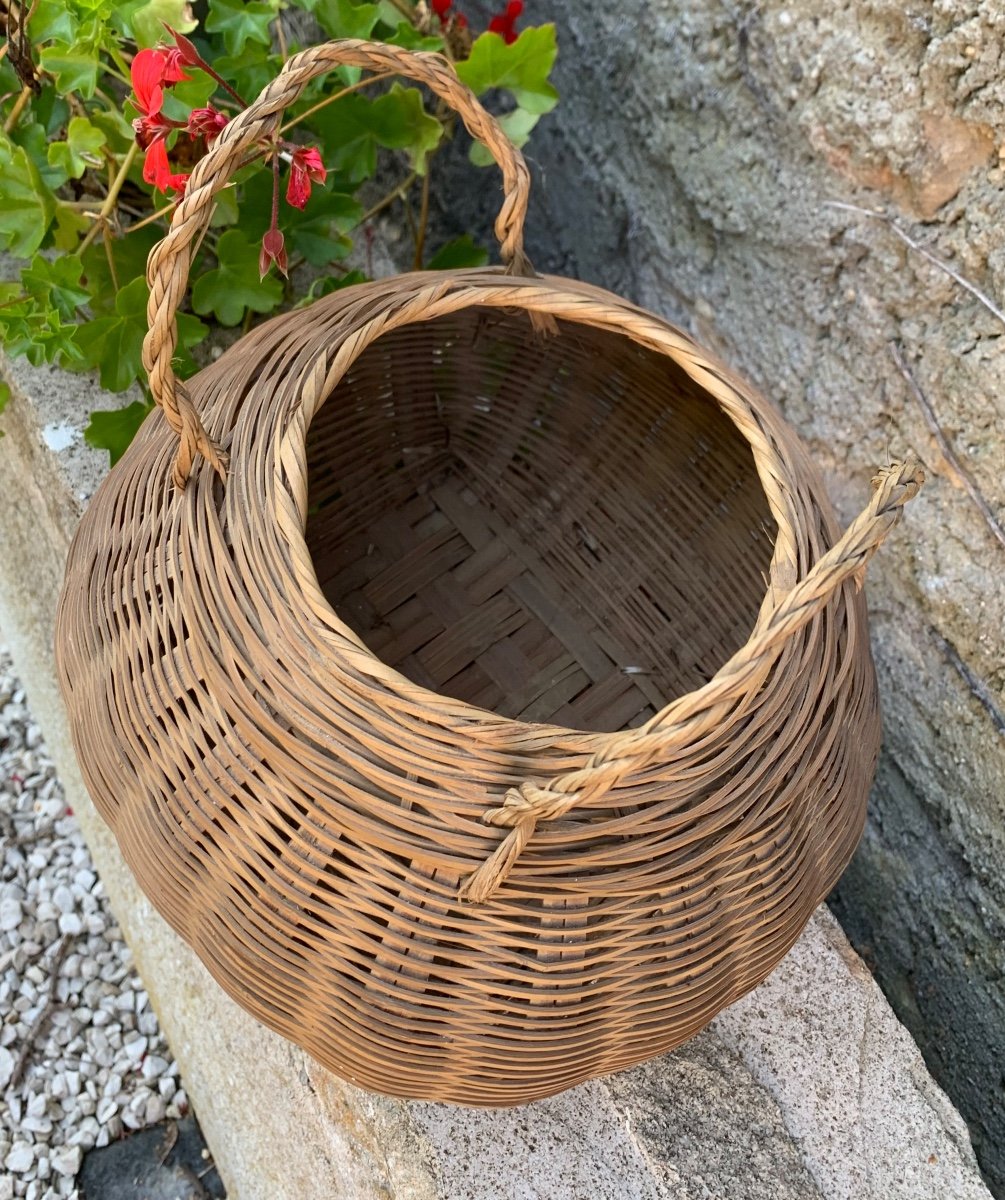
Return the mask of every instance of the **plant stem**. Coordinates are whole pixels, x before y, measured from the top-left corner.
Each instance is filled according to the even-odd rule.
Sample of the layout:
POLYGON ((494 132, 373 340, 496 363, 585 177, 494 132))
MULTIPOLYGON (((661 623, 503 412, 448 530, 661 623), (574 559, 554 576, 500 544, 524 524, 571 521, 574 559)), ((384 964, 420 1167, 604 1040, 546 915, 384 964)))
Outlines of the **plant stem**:
POLYGON ((3 125, 3 132, 8 135, 15 126, 30 98, 32 94, 32 89, 26 85, 22 89, 9 114, 3 125))
POLYGON ((413 25, 415 21, 415 11, 413 7, 407 3, 407 0, 390 0, 394 7, 413 25))
POLYGON ((107 195, 94 224, 75 251, 76 256, 80 256, 102 229, 107 222, 115 207, 116 200, 139 150, 138 144, 133 142, 123 159, 118 172, 111 184, 107 195))
POLYGON ((397 72, 391 71, 379 73, 359 81, 355 84, 347 86, 316 104, 281 127, 279 132, 280 136, 320 110, 352 93, 379 81, 393 77, 397 72))
POLYGON ((113 242, 109 225, 106 222, 103 226, 103 242, 108 263, 112 284, 116 292, 119 290, 119 281, 114 257, 113 242))
POLYGON ((285 33, 280 15, 277 15, 274 24, 281 57, 284 65, 288 58, 288 50, 285 33))
POLYGON ((125 229, 123 237, 151 224, 172 212, 174 208, 174 204, 172 203, 150 214, 141 220, 131 225, 125 229))
POLYGON ((363 214, 358 223, 362 225, 377 215, 397 199, 403 199, 405 194, 417 178, 417 173, 413 170, 406 178, 363 214))
POLYGON ((424 250, 429 216, 430 192, 430 184, 431 172, 427 161, 426 171, 423 177, 418 225, 415 237, 415 245, 414 266, 415 270, 421 270, 423 265, 424 250))

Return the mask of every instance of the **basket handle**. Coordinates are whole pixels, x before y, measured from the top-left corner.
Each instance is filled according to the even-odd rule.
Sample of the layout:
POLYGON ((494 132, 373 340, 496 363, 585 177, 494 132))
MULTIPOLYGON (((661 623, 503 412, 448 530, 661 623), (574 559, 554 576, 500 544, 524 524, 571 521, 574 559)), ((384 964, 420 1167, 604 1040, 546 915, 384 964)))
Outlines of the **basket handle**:
POLYGON ((161 406, 172 429, 180 436, 173 472, 174 484, 184 489, 197 454, 207 459, 222 479, 226 477, 227 455, 207 434, 189 394, 175 376, 172 364, 177 345, 176 313, 186 291, 191 262, 211 219, 214 195, 224 187, 250 147, 277 132, 284 111, 297 100, 312 79, 338 66, 354 66, 377 72, 398 74, 422 83, 457 112, 470 134, 485 144, 503 173, 504 199, 494 226, 507 274, 534 275, 523 248, 523 228, 528 202, 530 175, 522 155, 441 54, 415 52, 385 44, 353 39, 329 42, 303 51, 289 59, 279 74, 247 109, 230 121, 207 154, 195 166, 166 236, 151 251, 147 265, 149 330, 144 340, 143 359, 154 400, 161 406))
POLYGON ((543 784, 525 782, 507 791, 501 806, 483 812, 483 822, 510 830, 488 859, 460 885, 460 899, 480 903, 491 898, 507 876, 540 821, 560 818, 577 805, 597 801, 628 772, 640 770, 658 756, 668 757, 677 748, 704 734, 719 722, 736 696, 763 682, 786 641, 826 606, 836 589, 852 578, 861 586, 869 559, 902 516, 903 506, 917 494, 925 479, 924 470, 911 458, 882 469, 872 481, 875 493, 866 508, 851 524, 841 538, 779 602, 747 642, 705 686, 675 700, 640 727, 614 735, 579 769, 564 773, 543 784))

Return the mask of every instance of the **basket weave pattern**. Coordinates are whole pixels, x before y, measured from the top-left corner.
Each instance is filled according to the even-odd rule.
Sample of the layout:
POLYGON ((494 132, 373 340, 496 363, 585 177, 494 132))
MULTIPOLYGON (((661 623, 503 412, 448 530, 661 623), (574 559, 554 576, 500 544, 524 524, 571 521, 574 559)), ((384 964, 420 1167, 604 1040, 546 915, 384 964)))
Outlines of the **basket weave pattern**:
POLYGON ((590 286, 531 275, 519 244, 527 177, 520 158, 436 57, 340 42, 297 56, 197 167, 167 241, 154 251, 148 367, 165 415, 150 420, 92 501, 72 548, 56 638, 61 676, 86 783, 143 888, 224 988, 251 1012, 345 1078, 383 1093, 484 1105, 516 1104, 638 1062, 677 1045, 771 972, 846 864, 860 835, 880 735, 860 579, 866 562, 922 481, 913 463, 884 470, 868 507, 839 540, 821 484, 793 434, 770 406, 669 323, 590 286), (173 318, 199 223, 260 119, 278 120, 294 89, 337 61, 385 69, 389 62, 449 97, 502 161, 507 190, 502 233, 509 270, 423 273, 345 290, 259 327, 182 389, 170 372, 173 318))

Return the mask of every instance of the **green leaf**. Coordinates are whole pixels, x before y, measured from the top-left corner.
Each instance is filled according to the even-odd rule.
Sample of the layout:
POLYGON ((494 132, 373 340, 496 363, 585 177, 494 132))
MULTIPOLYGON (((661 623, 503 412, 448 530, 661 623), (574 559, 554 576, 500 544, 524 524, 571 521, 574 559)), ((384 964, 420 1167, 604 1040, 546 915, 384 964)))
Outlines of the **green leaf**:
POLYGON ((448 270, 471 267, 482 267, 490 261, 488 251, 475 243, 468 233, 443 245, 429 262, 426 269, 433 270, 448 270))
POLYGON ((81 42, 69 43, 65 41, 56 41, 50 46, 43 48, 39 56, 39 64, 42 70, 54 77, 57 89, 63 94, 77 93, 85 99, 94 95, 100 63, 98 53, 81 42))
POLYGON ((397 18, 390 23, 395 30, 392 36, 381 39, 390 44, 413 50, 438 52, 443 50, 445 40, 439 36, 431 36, 422 34, 414 25, 397 18))
MULTIPOLYGON (((11 397, 11 390, 9 385, 6 381, 0 380, 0 414, 4 411, 11 397)), ((1 437, 3 432, 0 432, 1 437)))
POLYGON ((126 407, 115 410, 98 410, 90 412, 90 421, 84 432, 85 441, 94 448, 108 450, 110 465, 114 465, 126 450, 145 419, 155 407, 151 402, 135 401, 126 407))
POLYGON ((89 300, 89 293, 81 282, 83 265, 79 258, 69 255, 50 260, 36 253, 29 266, 21 271, 21 283, 26 293, 39 301, 49 301, 61 317, 68 322, 76 316, 79 309, 89 300))
POLYGON ((240 54, 218 56, 212 62, 212 66, 240 94, 249 101, 259 94, 276 75, 282 64, 278 56, 271 55, 267 49, 255 43, 249 43, 240 54))
POLYGON ((356 3, 352 0, 319 0, 314 9, 314 15, 324 31, 334 38, 368 38, 379 20, 379 5, 367 3, 356 3))
MULTIPOLYGON (((79 326, 76 335, 76 342, 81 352, 83 365, 99 367, 101 385, 113 392, 123 391, 142 374, 141 350, 147 329, 146 312, 148 289, 144 278, 139 277, 120 290, 116 296, 114 314, 95 318, 79 326)), ((207 332, 205 325, 193 317, 182 314, 178 320, 179 338, 183 348, 200 342, 207 332)))
POLYGON ((24 149, 30 162, 47 188, 54 191, 67 181, 68 175, 62 167, 50 165, 47 156, 50 140, 44 127, 38 121, 21 119, 10 138, 24 149))
POLYGON ((134 139, 134 131, 122 112, 116 111, 99 111, 89 114, 90 123, 105 135, 107 147, 116 155, 121 155, 128 151, 134 139))
POLYGON ((115 312, 115 299, 121 287, 133 285, 137 279, 145 277, 146 260, 151 249, 164 235, 164 229, 151 225, 115 238, 110 243, 115 265, 115 279, 111 274, 106 247, 98 240, 86 249, 81 256, 84 270, 83 280, 91 296, 90 307, 95 316, 115 312))
MULTIPOLYGON (((525 144, 531 132, 540 119, 540 114, 530 112, 520 107, 498 118, 499 123, 512 142, 519 147, 525 144)), ((495 161, 488 149, 483 143, 476 141, 471 144, 469 155, 470 159, 475 165, 482 166, 492 165, 495 161)))
POLYGON ((75 41, 79 27, 79 21, 65 0, 38 0, 38 4, 33 7, 30 28, 31 38, 34 45, 39 46, 49 41, 58 40, 70 45, 75 41))
POLYGON ((358 94, 352 94, 322 110, 311 124, 320 130, 327 146, 333 148, 333 168, 344 173, 349 182, 356 183, 372 176, 376 168, 377 146, 406 150, 413 166, 420 173, 424 173, 427 154, 438 146, 443 133, 441 123, 425 112, 419 91, 396 84, 384 95, 371 101, 358 94))
POLYGON ((223 326, 232 326, 239 323, 247 310, 260 313, 270 312, 281 303, 283 296, 283 285, 271 275, 260 280, 258 265, 259 245, 249 240, 245 232, 239 229, 231 229, 221 235, 217 245, 217 268, 206 273, 196 280, 192 290, 192 305, 196 312, 205 315, 212 313, 223 326))
POLYGON ((75 250, 82 235, 88 231, 92 222, 79 211, 64 204, 57 204, 51 231, 52 241, 55 249, 65 252, 70 252, 75 250))
POLYGON ((219 86, 211 77, 201 70, 193 68, 190 80, 177 83, 164 90, 164 100, 161 111, 171 120, 186 121, 192 109, 205 107, 219 86))
POLYGON ((50 143, 48 147, 47 156, 48 163, 62 171, 70 178, 79 178, 89 166, 101 165, 100 149, 106 144, 106 136, 104 132, 93 125, 86 117, 76 116, 69 121, 66 140, 50 143))
POLYGON ((12 356, 24 356, 34 365, 58 360, 73 361, 80 357, 73 340, 76 326, 63 322, 58 311, 49 305, 47 295, 37 296, 26 294, 18 284, 0 285, 0 339, 6 352, 12 356))
POLYGON ((277 15, 279 8, 279 0, 251 0, 245 3, 240 0, 210 0, 208 16, 205 23, 206 31, 213 33, 222 33, 227 54, 235 55, 241 53, 249 40, 267 46, 271 43, 270 25, 277 15))
POLYGON ((55 210, 55 198, 43 182, 36 167, 22 147, 14 145, 6 136, 0 135, 0 236, 0 249, 8 249, 15 257, 28 258, 38 249, 52 220, 55 210))
POLYGON ((320 297, 356 284, 368 282, 370 278, 359 270, 352 270, 341 276, 335 276, 327 275, 313 281, 304 297, 295 307, 299 308, 305 307, 320 297))
POLYGON ((551 110, 557 102, 557 92, 548 80, 557 53, 555 25, 548 24, 525 29, 512 44, 507 45, 503 38, 493 33, 482 34, 474 43, 469 58, 456 64, 457 74, 478 96, 492 88, 503 88, 512 92, 520 107, 540 115, 551 110))
POLYGON ((119 15, 126 18, 133 37, 139 48, 149 48, 166 39, 165 23, 184 35, 196 29, 198 22, 191 14, 191 4, 186 0, 147 0, 137 5, 130 6, 124 14, 121 9, 119 15))

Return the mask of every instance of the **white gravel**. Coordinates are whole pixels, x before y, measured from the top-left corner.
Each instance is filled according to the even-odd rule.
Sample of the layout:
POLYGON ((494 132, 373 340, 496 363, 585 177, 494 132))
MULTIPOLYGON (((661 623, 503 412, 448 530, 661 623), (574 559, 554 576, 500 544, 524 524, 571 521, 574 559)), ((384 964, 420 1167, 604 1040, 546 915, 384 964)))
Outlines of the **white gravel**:
POLYGON ((0 1200, 78 1198, 74 1182, 84 1152, 166 1117, 181 1117, 188 1109, 176 1067, 104 896, 76 821, 69 810, 5 648, 0 649, 0 1031, 0 1200))

